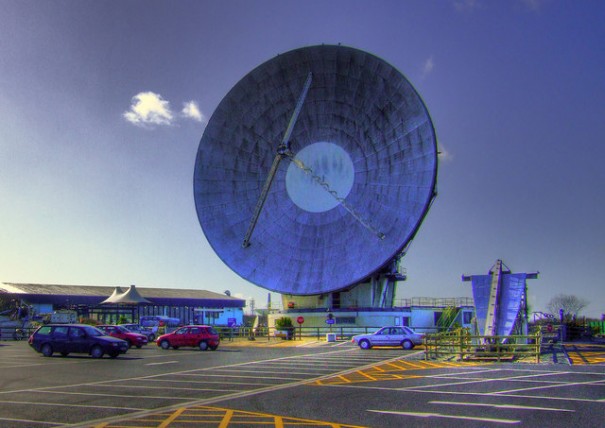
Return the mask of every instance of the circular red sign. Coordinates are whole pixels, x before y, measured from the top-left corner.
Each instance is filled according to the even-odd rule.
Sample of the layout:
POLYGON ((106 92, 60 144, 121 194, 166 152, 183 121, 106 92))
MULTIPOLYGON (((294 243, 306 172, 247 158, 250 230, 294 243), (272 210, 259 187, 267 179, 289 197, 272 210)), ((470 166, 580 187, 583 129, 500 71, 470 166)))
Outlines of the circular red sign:
POLYGON ((304 323, 304 317, 300 316, 297 319, 297 323, 302 324, 304 323))

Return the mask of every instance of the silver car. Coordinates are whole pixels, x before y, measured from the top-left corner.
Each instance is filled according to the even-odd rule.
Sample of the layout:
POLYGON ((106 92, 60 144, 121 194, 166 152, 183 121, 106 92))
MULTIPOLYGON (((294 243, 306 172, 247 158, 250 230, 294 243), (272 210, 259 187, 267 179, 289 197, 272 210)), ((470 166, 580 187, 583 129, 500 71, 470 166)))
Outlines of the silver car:
POLYGON ((414 346, 422 344, 424 335, 416 333, 408 327, 402 326, 393 326, 391 327, 384 327, 371 334, 367 334, 357 335, 352 338, 352 342, 358 345, 362 349, 369 349, 375 346, 400 346, 406 350, 410 350, 414 348, 414 346))

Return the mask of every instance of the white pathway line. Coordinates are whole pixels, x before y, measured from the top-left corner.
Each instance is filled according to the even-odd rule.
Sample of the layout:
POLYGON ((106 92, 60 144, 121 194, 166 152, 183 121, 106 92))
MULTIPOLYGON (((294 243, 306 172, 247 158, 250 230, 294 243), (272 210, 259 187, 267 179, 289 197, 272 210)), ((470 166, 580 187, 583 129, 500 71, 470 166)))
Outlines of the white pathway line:
MULTIPOLYGON (((532 375, 524 375, 514 376, 499 378, 480 378, 468 380, 463 380, 459 382, 438 383, 434 384, 414 386, 413 388, 416 390, 423 389, 431 389, 455 386, 459 386, 477 384, 482 384, 498 382, 502 382, 519 381, 521 380, 526 381, 530 378, 538 376, 545 376, 541 374, 539 375, 534 374, 532 375)), ((437 374, 438 375, 433 375, 421 376, 424 378, 438 379, 441 376, 437 374)), ((549 373, 549 375, 554 375, 557 373, 549 373)), ((408 388, 404 387, 400 389, 404 390, 408 388)), ((561 386, 558 383, 557 386, 561 386)))
MULTIPOLYGON (((217 375, 213 374, 209 374, 199 375, 192 374, 188 376, 202 376, 205 378, 241 378, 258 379, 258 376, 250 375, 249 376, 245 375, 233 375, 221 374, 217 375)), ((271 379, 276 380, 300 380, 299 378, 293 377, 287 377, 271 376, 271 379)))
POLYGON ((0 417, 0 421, 12 422, 16 422, 30 424, 42 425, 55 426, 64 426, 64 422, 58 423, 60 422, 50 422, 33 420, 25 419, 10 418, 0 417))
MULTIPOLYGON (((34 392, 48 394, 65 395, 88 396, 110 397, 125 398, 157 399, 162 400, 177 400, 181 401, 186 400, 190 400, 190 397, 161 396, 148 396, 137 394, 112 394, 104 393, 82 392, 56 391, 32 391, 34 392)), ((30 403, 38 403, 37 401, 29 402, 30 403)), ((59 406, 62 404, 57 404, 55 405, 59 406)), ((3 399, 1 402, 5 402, 3 399)))
MULTIPOLYGON (((7 394, 11 394, 25 392, 50 391, 59 388, 71 388, 85 386, 91 386, 108 384, 127 381, 132 381, 181 375, 200 373, 204 373, 224 368, 229 368, 249 365, 251 362, 244 362, 242 363, 232 364, 221 366, 201 368, 162 373, 151 375, 128 378, 112 379, 93 382, 88 382, 55 386, 18 389, 14 390, 0 391, 0 395, 7 394)), ((306 355, 302 353, 301 355, 275 358, 261 361, 263 362, 276 361, 280 361, 298 358, 304 358, 314 355, 312 354, 306 355)), ((329 351, 324 354, 339 354, 348 351, 346 350, 338 350, 334 351, 329 351)), ((91 359, 90 362, 95 362, 95 359, 91 359)), ((295 381, 300 379, 291 379, 295 381)), ((288 378, 283 378, 287 380, 288 378)))
POLYGON ((491 393, 495 395, 506 394, 511 394, 517 392, 522 392, 534 390, 539 390, 553 388, 559 388, 571 386, 592 385, 605 385, 605 379, 603 380, 594 381, 578 382, 567 382, 559 384, 551 385, 546 385, 534 387, 522 388, 495 392, 491 393))
MULTIPOLYGON (((140 381, 146 383, 150 382, 177 383, 194 384, 209 385, 216 384, 224 386, 233 385, 265 386, 270 385, 271 378, 265 378, 268 382, 255 383, 248 380, 240 382, 228 380, 185 380, 163 379, 145 379, 140 381)), ((111 385, 108 386, 111 387, 111 385)))
MULTIPOLYGON (((118 385, 99 385, 95 387, 100 388, 121 388, 138 389, 161 390, 165 390, 166 388, 162 386, 136 385, 125 385, 122 384, 118 385)), ((224 392, 234 392, 241 391, 241 389, 231 389, 211 388, 207 388, 193 387, 189 388, 172 386, 168 389, 172 390, 195 391, 207 391, 223 393, 224 392)), ((60 390, 55 393, 62 393, 60 390)), ((85 391, 81 394, 87 394, 85 391)))
POLYGON ((298 367, 302 368, 311 367, 316 367, 320 364, 329 363, 333 366, 349 366, 352 364, 349 362, 342 362, 326 360, 315 360, 311 361, 303 361, 291 362, 287 361, 283 362, 277 362, 273 364, 250 364, 254 369, 261 368, 275 368, 276 366, 289 367, 298 367))
MULTIPOLYGON (((218 373, 212 375, 216 377, 229 376, 237 376, 241 373, 243 378, 243 374, 248 373, 255 373, 257 378, 262 376, 269 375, 282 371, 277 369, 270 370, 225 370, 218 373)), ((305 371, 295 370, 295 365, 292 370, 287 370, 288 375, 321 375, 321 373, 330 373, 334 370, 324 369, 319 369, 311 371, 305 371)), ((207 374, 202 377, 206 378, 207 374)), ((273 376, 270 377, 274 378, 273 376)))
POLYGON ((307 342, 303 344, 296 345, 297 348, 308 347, 315 347, 321 342, 317 340, 318 341, 307 342))
POLYGON ((57 403, 34 401, 36 402, 26 401, 13 401, 15 400, 7 401, 3 400, 2 403, 9 404, 25 404, 29 406, 39 406, 62 407, 84 408, 101 409, 116 409, 132 411, 139 411, 144 410, 144 408, 126 407, 95 405, 68 404, 62 403, 57 403))
POLYGON ((482 393, 459 391, 437 391, 418 389, 416 387, 400 388, 379 387, 356 384, 355 385, 341 384, 336 385, 322 385, 322 387, 333 388, 363 389, 384 391, 397 392, 412 392, 425 394, 444 395, 469 396, 474 396, 483 397, 487 396, 494 397, 501 397, 520 398, 553 401, 571 401, 589 403, 601 403, 605 402, 605 399, 588 399, 569 397, 558 397, 534 395, 508 394, 496 393, 482 393))
POLYGON ((486 418, 463 416, 446 415, 437 413, 409 412, 391 411, 379 410, 367 409, 367 411, 376 413, 397 415, 404 416, 408 416, 426 418, 442 418, 462 420, 475 421, 490 423, 511 424, 518 424, 522 421, 518 420, 506 419, 486 418))
MULTIPOLYGON (((109 423, 122 421, 126 418, 130 419, 134 419, 152 414, 179 409, 185 407, 200 406, 209 405, 239 398, 256 396, 271 392, 283 390, 308 384, 335 376, 342 375, 376 365, 373 364, 365 366, 308 379, 304 379, 293 382, 275 385, 269 385, 267 387, 241 391, 236 393, 221 395, 204 399, 192 399, 187 402, 137 412, 127 415, 122 415, 114 417, 95 420, 91 420, 77 424, 69 425, 73 428, 80 427, 88 427, 97 425, 103 422, 109 423)), ((399 360, 402 357, 398 357, 384 362, 399 360)), ((276 358, 276 360, 290 359, 291 357, 276 358)), ((250 363, 243 363, 232 365, 237 366, 246 365, 250 363)), ((198 370, 189 370, 185 372, 200 371, 198 370)))
POLYGON ((450 405, 455 406, 487 407, 493 408, 504 409, 526 410, 533 411, 541 411, 564 412, 575 412, 575 410, 556 408, 548 407, 530 406, 507 404, 496 404, 482 403, 460 402, 434 401, 429 401, 430 404, 450 405))
POLYGON ((174 360, 172 361, 161 362, 153 363, 148 363, 144 365, 146 366, 152 366, 161 365, 172 364, 179 363, 179 361, 174 360))

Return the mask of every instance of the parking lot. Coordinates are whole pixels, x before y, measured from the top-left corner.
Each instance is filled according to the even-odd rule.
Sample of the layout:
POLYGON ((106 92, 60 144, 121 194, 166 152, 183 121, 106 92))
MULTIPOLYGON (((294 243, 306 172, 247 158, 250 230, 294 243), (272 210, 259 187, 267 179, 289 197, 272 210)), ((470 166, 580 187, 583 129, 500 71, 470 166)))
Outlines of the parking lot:
POLYGON ((507 424, 531 426, 602 426, 605 407, 605 366, 601 363, 572 366, 564 364, 473 364, 450 362, 425 362, 418 358, 418 352, 398 349, 375 349, 363 351, 349 343, 292 343, 285 340, 263 343, 223 343, 217 351, 179 350, 164 351, 154 345, 130 351, 120 358, 95 360, 88 357, 44 358, 31 350, 25 342, 0 342, 0 426, 7 427, 97 426, 109 427, 126 426, 202 427, 235 426, 365 426, 369 427, 414 426, 487 426, 507 424))

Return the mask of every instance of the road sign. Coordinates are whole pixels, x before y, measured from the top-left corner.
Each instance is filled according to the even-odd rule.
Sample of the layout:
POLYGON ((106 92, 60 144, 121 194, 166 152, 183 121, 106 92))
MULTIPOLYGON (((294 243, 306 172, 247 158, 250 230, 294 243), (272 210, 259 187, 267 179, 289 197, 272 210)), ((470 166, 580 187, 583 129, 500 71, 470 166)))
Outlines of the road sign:
POLYGON ((326 324, 334 324, 335 322, 335 320, 333 319, 326 319, 326 324))
POLYGON ((298 317, 297 318, 297 323, 302 324, 304 323, 304 317, 300 316, 298 317))

